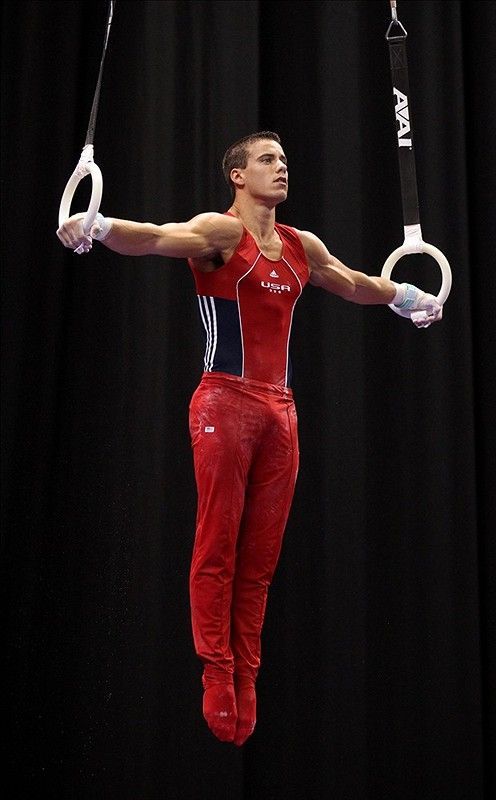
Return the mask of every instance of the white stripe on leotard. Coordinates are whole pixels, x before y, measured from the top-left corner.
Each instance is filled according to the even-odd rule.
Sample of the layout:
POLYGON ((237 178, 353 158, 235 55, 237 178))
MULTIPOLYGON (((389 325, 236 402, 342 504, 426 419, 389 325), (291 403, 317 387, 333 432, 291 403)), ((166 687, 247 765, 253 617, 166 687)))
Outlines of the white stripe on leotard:
POLYGON ((217 333, 217 316, 216 312, 215 301, 213 297, 203 296, 198 295, 198 298, 201 318, 206 332, 206 347, 204 361, 204 367, 207 372, 212 371, 216 352, 218 338, 217 333))

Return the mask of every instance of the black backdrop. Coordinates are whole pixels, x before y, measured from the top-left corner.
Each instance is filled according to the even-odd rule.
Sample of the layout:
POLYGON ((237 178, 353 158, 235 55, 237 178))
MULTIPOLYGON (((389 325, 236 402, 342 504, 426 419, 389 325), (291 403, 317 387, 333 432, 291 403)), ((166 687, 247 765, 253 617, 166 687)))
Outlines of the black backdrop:
MULTIPOLYGON (((182 261, 119 257, 96 244, 91 254, 80 258, 63 249, 55 235, 60 196, 83 145, 101 53, 107 4, 65 1, 4 3, 2 43, 3 249, 3 584, 7 591, 9 758, 14 785, 7 797, 143 800, 321 800, 479 800, 493 791, 490 632, 494 619, 491 442, 494 370, 494 71, 495 4, 400 0, 399 13, 407 32, 423 236, 448 254, 455 281, 441 324, 422 332, 384 307, 358 308, 309 286, 294 316, 293 356, 302 459, 295 501, 267 611, 257 731, 242 751, 213 739, 201 717, 200 665, 193 652, 189 623, 188 571, 194 531, 195 497, 187 424, 188 400, 201 374, 202 356, 192 277, 182 261)), ((279 131, 290 163, 291 191, 278 219, 316 232, 344 262, 377 275, 386 256, 402 242, 402 223, 389 66, 384 34, 391 15, 387 1, 349 2, 120 2, 112 25, 95 140, 95 159, 105 175, 102 210, 109 215, 161 222, 226 208, 229 201, 218 164, 230 141, 259 128, 279 131)), ((434 262, 414 256, 398 265, 394 274, 436 291, 440 281, 434 262)), ((82 182, 72 209, 85 208, 89 181, 82 182)))

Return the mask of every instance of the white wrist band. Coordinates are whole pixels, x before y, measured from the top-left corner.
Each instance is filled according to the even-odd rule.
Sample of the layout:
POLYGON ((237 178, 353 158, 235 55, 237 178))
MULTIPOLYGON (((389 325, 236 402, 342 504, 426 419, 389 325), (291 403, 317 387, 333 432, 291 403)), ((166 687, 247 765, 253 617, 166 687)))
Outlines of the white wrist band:
POLYGON ((91 233, 92 238, 97 240, 102 241, 106 239, 110 233, 113 223, 111 219, 103 216, 100 212, 98 212, 95 219, 95 223, 98 225, 99 229, 91 233))
POLYGON ((396 293, 392 301, 392 305, 399 306, 404 301, 406 292, 404 284, 399 284, 392 281, 396 291, 396 293))
POLYGON ((397 285, 396 294, 393 300, 393 304, 399 308, 404 309, 411 309, 416 307, 419 297, 419 290, 413 285, 406 283, 401 283, 403 284, 397 285))

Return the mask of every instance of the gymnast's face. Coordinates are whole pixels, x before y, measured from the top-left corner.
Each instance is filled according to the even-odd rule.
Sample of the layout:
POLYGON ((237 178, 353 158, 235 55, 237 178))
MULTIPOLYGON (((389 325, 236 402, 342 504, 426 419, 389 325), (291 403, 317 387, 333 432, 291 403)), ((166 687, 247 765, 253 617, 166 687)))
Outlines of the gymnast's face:
POLYGON ((280 144, 272 140, 257 140, 249 146, 249 153, 246 167, 233 170, 232 177, 237 187, 243 190, 256 199, 267 201, 275 205, 286 199, 288 191, 288 178, 287 159, 280 144))

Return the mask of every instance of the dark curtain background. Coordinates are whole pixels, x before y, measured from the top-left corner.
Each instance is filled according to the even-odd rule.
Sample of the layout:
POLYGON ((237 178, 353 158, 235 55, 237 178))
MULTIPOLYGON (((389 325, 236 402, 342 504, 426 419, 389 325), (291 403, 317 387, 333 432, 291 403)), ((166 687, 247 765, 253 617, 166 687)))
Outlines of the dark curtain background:
MULTIPOLYGON (((201 667, 192 649, 187 576, 194 533, 195 495, 187 420, 189 399, 202 373, 202 347, 193 280, 184 262, 119 256, 97 244, 87 257, 66 252, 55 236, 60 196, 83 147, 102 48, 107 8, 106 2, 5 2, 2 37, 3 343, 3 558, 6 624, 9 797, 84 800, 480 800, 494 792, 494 661, 490 648, 494 624, 494 448, 494 307, 495 2, 399 1, 399 15, 409 33, 408 48, 423 237, 447 253, 455 278, 442 323, 421 332, 385 307, 359 308, 309 286, 296 311, 293 338, 294 388, 300 417, 301 470, 281 560, 269 597, 259 689, 259 720, 255 734, 241 751, 212 737, 201 716, 201 667)), ((105 175, 102 209, 107 215, 159 222, 187 219, 203 210, 225 210, 230 202, 218 163, 230 142, 256 129, 278 130, 290 163, 291 192, 277 219, 315 232, 344 263, 376 275, 403 237, 392 93, 385 33, 391 15, 387 0, 314 2, 217 1, 119 2, 112 25, 95 140, 95 159, 105 175)), ((393 275, 437 292, 441 279, 434 261, 418 256, 403 260, 393 275)), ((73 211, 86 209, 89 186, 84 180, 74 198, 73 211)))

